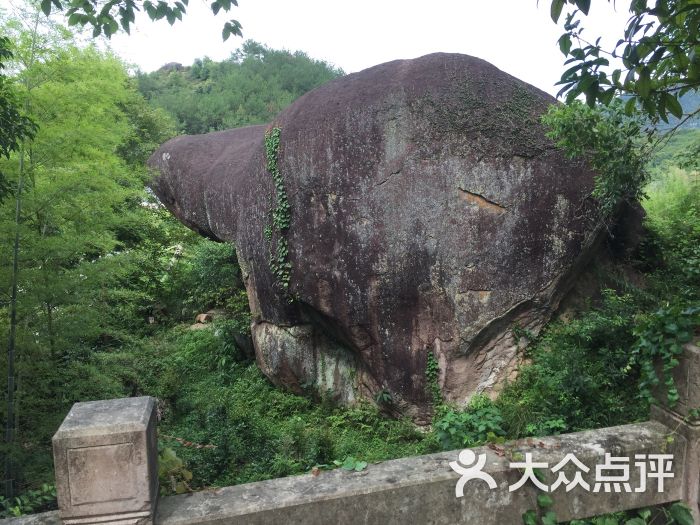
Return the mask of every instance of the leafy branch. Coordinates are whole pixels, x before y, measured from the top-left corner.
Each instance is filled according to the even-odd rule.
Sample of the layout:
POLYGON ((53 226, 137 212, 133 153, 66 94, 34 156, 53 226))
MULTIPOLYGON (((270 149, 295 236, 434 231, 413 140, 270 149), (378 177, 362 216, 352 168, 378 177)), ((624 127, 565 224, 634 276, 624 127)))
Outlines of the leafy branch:
POLYGON ((584 158, 598 175, 595 181, 595 187, 592 196, 598 200, 603 218, 610 217, 619 203, 623 201, 637 201, 643 196, 643 187, 648 178, 646 166, 651 149, 643 146, 642 122, 637 118, 627 116, 620 102, 604 107, 592 108, 574 100, 568 105, 553 106, 541 119, 548 129, 547 134, 570 158, 584 158))
MULTIPOLYGON (((177 0, 173 2, 165 0, 41 0, 40 6, 45 15, 49 16, 54 9, 58 11, 65 11, 70 26, 80 25, 82 27, 88 25, 93 28, 93 38, 103 34, 109 38, 121 29, 129 35, 131 26, 135 21, 136 12, 144 11, 152 21, 166 19, 171 26, 177 21, 182 19, 190 0, 177 0)), ((225 42, 231 35, 242 36, 242 26, 238 21, 232 19, 224 24, 222 31, 222 37, 225 42)), ((238 0, 211 0, 210 7, 215 16, 221 11, 229 12, 233 6, 238 6, 238 0)))
POLYGON ((562 86, 558 96, 566 95, 568 103, 580 95, 585 95, 587 104, 592 107, 597 103, 610 104, 616 96, 623 95, 628 98, 625 110, 630 116, 636 107, 641 107, 653 123, 663 120, 668 123, 669 114, 679 119, 685 114, 679 99, 686 93, 697 90, 700 86, 700 6, 695 0, 667 0, 655 2, 650 7, 648 0, 631 0, 629 9, 630 16, 623 34, 612 49, 603 49, 600 37, 593 42, 584 38, 580 15, 588 15, 592 0, 551 0, 550 16, 556 24, 568 4, 574 9, 565 16, 564 31, 558 42, 561 51, 568 60, 564 63, 570 66, 562 75, 558 85, 562 86), (622 67, 611 68, 608 57, 621 60, 622 67))

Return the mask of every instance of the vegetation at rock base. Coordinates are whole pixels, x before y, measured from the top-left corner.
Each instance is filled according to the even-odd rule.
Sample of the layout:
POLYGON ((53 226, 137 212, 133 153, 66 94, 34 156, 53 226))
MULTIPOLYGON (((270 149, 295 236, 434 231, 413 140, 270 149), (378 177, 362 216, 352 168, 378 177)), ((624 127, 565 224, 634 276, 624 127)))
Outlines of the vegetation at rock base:
POLYGON ((329 399, 316 400, 310 396, 299 396, 280 391, 267 381, 253 362, 231 343, 230 321, 214 323, 211 329, 192 331, 178 327, 153 339, 134 356, 123 356, 123 362, 138 361, 152 369, 153 373, 141 378, 141 388, 162 400, 165 417, 160 427, 161 433, 182 437, 197 443, 215 445, 214 449, 201 449, 182 446, 175 442, 165 440, 186 462, 194 476, 193 487, 221 486, 305 472, 314 467, 332 468, 334 461, 342 461, 351 456, 369 462, 400 456, 420 454, 436 449, 431 436, 420 433, 410 422, 387 419, 374 407, 368 404, 352 409, 336 408, 329 399), (154 370, 153 362, 162 363, 154 370))

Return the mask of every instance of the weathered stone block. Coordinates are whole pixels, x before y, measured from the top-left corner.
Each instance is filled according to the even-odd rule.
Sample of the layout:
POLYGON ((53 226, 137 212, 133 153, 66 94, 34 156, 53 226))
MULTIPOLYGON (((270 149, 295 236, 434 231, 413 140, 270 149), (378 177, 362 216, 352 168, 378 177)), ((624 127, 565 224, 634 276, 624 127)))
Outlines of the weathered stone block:
POLYGON ((53 444, 59 514, 65 524, 82 524, 105 523, 124 525, 151 525, 158 494, 156 423, 154 399, 149 397, 139 397, 79 403, 74 405, 53 438, 53 444))

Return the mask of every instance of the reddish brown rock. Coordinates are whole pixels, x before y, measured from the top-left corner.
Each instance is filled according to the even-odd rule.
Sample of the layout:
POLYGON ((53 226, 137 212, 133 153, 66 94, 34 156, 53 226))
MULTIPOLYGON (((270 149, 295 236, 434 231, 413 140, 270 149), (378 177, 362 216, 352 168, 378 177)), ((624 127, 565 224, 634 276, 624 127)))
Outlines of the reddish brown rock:
POLYGON ((263 125, 170 140, 151 158, 151 165, 161 170, 153 188, 167 207, 188 226, 211 238, 235 242, 254 317, 252 330, 258 364, 274 382, 295 390, 312 384, 322 391, 331 390, 343 403, 389 391, 397 409, 424 420, 430 413, 431 398, 426 383, 427 354, 434 353, 440 366, 439 385, 446 399, 464 403, 474 392, 493 390, 512 370, 518 359, 514 327, 537 332, 561 300, 580 268, 593 253, 598 235, 591 221, 593 174, 580 164, 566 159, 546 138, 538 118, 554 100, 550 96, 479 59, 457 54, 435 54, 416 59, 390 62, 333 81, 298 99, 270 125, 282 129, 278 163, 291 207, 291 226, 284 236, 288 241, 291 275, 288 294, 269 270, 270 253, 279 238, 265 239, 274 200, 273 180, 266 170, 263 125))
POLYGON ((212 322, 213 318, 211 314, 205 313, 201 313, 196 316, 195 321, 196 325, 198 323, 202 324, 204 323, 208 323, 212 322))

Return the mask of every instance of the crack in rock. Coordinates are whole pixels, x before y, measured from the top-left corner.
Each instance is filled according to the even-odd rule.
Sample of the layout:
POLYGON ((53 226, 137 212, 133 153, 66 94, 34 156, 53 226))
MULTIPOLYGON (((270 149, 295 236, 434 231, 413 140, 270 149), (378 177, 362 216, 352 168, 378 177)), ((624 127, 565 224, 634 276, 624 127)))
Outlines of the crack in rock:
POLYGON ((462 188, 458 188, 461 198, 470 204, 474 204, 480 208, 495 214, 500 215, 506 212, 507 208, 477 193, 471 192, 462 188))

